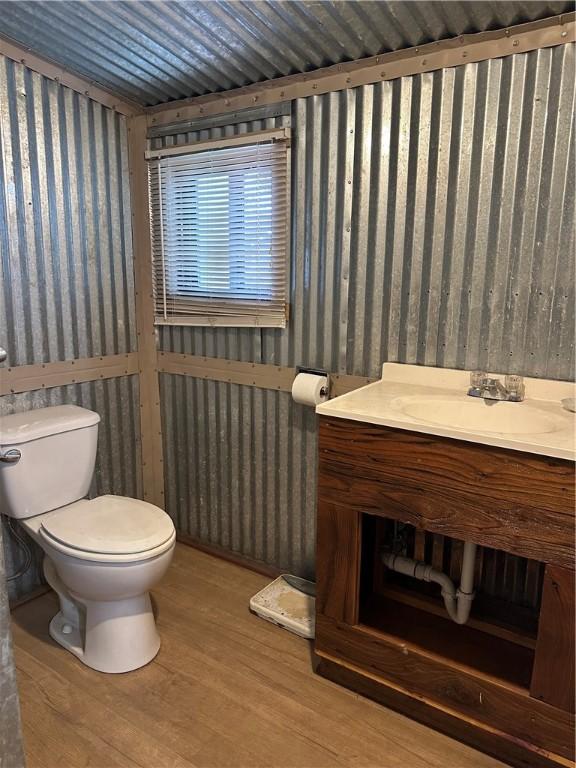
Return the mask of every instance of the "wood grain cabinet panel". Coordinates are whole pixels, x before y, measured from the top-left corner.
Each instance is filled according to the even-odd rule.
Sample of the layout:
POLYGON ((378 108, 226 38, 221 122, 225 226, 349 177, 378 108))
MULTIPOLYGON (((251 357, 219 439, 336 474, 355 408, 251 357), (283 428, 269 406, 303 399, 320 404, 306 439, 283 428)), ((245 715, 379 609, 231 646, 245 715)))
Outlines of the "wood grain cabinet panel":
POLYGON ((394 429, 338 419, 322 418, 320 422, 319 460, 319 499, 348 505, 352 508, 398 520, 432 532, 470 541, 521 556, 574 569, 574 467, 571 462, 394 429))
POLYGON ((531 686, 531 695, 562 709, 574 713, 575 706, 575 575, 573 571, 547 565, 545 575, 535 662, 531 686))
POLYGON ((360 516, 351 512, 347 508, 328 503, 320 503, 317 516, 317 540, 323 544, 317 548, 316 567, 317 597, 317 610, 325 616, 352 624, 357 623, 358 617, 359 576, 360 568, 360 516))
POLYGON ((428 722, 518 766, 571 766, 574 756, 574 466, 572 462, 345 420, 321 417, 319 447, 316 634, 317 672, 428 722), (546 565, 536 647, 511 633, 492 632, 487 619, 464 628, 453 625, 443 614, 426 609, 426 598, 415 604, 395 602, 394 591, 378 593, 373 590, 387 574, 374 575, 379 567, 379 530, 388 523, 373 516, 408 523, 418 530, 472 542, 546 565))
POLYGON ((317 620, 318 653, 333 658, 345 658, 355 665, 381 677, 402 690, 426 698, 438 706, 489 727, 495 727, 508 733, 511 737, 570 760, 574 759, 573 733, 574 721, 568 714, 531 698, 525 690, 487 677, 417 648, 396 638, 380 634, 362 626, 350 627, 321 616, 317 620))

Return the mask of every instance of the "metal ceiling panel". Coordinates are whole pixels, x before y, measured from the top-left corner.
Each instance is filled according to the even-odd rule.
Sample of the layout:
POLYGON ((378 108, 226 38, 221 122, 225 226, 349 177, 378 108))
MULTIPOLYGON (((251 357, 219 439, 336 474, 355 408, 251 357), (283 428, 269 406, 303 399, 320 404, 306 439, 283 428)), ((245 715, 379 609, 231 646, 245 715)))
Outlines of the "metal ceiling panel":
POLYGON ((163 0, 132 2, 128 0, 64 0, 55 3, 48 0, 0 0, 0 34, 123 96, 148 106, 183 98, 231 89, 280 76, 311 71, 318 68, 469 33, 501 28, 567 12, 574 9, 574 2, 504 0, 500 2, 444 0, 438 2, 365 0, 163 0))

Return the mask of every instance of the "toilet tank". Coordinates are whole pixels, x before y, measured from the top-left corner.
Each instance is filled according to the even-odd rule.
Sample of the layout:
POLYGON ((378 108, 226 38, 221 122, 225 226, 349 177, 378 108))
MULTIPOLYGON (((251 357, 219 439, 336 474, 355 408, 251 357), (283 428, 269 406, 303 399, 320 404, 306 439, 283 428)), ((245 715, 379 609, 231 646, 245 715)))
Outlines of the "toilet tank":
POLYGON ((88 494, 95 466, 99 417, 98 413, 73 405, 65 405, 38 409, 0 417, 0 513, 15 518, 28 518, 66 505, 83 498, 88 494))

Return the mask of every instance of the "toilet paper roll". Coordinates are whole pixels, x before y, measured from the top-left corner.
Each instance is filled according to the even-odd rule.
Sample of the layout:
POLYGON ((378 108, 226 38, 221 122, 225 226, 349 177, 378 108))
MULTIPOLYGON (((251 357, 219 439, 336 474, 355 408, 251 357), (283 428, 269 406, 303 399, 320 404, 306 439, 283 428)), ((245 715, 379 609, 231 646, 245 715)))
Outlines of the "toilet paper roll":
POLYGON ((328 381, 326 376, 317 375, 308 373, 298 373, 294 380, 292 387, 292 397, 295 402, 304 405, 314 406, 328 399, 328 381))

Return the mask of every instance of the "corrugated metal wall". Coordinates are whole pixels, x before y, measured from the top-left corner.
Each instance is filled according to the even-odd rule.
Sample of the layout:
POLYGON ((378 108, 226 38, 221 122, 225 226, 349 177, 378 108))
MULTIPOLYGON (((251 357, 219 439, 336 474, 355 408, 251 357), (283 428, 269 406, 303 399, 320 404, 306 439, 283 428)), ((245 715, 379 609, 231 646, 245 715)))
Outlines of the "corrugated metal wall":
MULTIPOLYGON (((571 377, 574 366, 574 288, 572 255, 574 248, 574 45, 567 45, 296 101, 293 105, 293 208, 292 315, 288 333, 266 330, 162 328, 161 349, 275 364, 320 366, 343 373, 375 376, 384 360, 470 369, 476 367, 563 379, 571 377)), ((286 117, 153 140, 154 147, 252 131, 287 123, 286 117)))
MULTIPOLYGON (((0 344, 8 350, 8 365, 20 365, 135 351, 136 345, 126 122, 123 117, 7 59, 0 57, 0 277, 1 283, 0 344)), ((141 495, 141 474, 136 377, 124 377, 0 398, 0 413, 72 402, 98 411, 102 418, 94 493, 111 492, 135 496, 141 495)), ((33 568, 22 578, 9 584, 11 599, 20 596, 39 582, 38 557, 33 568)), ((5 530, 6 569, 12 574, 23 560, 5 530)))
MULTIPOLYGON (((529 53, 296 101, 292 104, 293 154, 293 234, 291 312, 289 330, 161 328, 162 350, 266 363, 324 367, 334 372, 376 376, 384 360, 568 379, 574 376, 574 44, 529 53)), ((166 374, 163 387, 166 451, 172 435, 180 435, 179 452, 166 462, 168 509, 184 529, 203 539, 307 574, 312 570, 314 493, 302 490, 302 477, 314 487, 315 438, 312 415, 289 402, 286 395, 255 391, 248 395, 229 385, 187 381, 166 374), (213 477, 210 469, 223 450, 231 470, 213 477), (238 495, 237 477, 249 484, 250 495, 238 495), (277 463, 271 445, 291 462, 277 463), (241 415, 233 404, 242 402, 241 415)), ((153 140, 155 146, 246 132, 285 123, 287 117, 276 118, 153 140)))
POLYGON ((212 543, 259 560, 310 576, 314 570, 317 441, 316 418, 312 409, 295 406, 289 394, 225 383, 161 374, 161 393, 166 481, 166 507, 179 530, 203 542, 212 543))
POLYGON ((131 351, 135 349, 132 257, 126 123, 124 117, 5 58, 0 56, 0 224, 2 295, 0 325, 5 331, 0 342, 9 352, 7 364, 18 365, 131 351))

